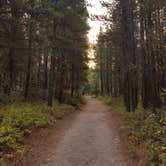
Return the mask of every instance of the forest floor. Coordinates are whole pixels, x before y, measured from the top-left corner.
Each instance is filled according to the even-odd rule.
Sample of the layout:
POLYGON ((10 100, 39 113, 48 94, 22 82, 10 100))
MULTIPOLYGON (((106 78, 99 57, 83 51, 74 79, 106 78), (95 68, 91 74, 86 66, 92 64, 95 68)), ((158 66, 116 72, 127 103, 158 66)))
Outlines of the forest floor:
POLYGON ((136 166, 135 161, 130 158, 126 149, 126 145, 125 138, 121 139, 121 138, 118 132, 119 128, 118 115, 112 113, 108 111, 108 107, 97 99, 91 97, 87 97, 87 103, 81 110, 70 115, 66 117, 62 120, 58 120, 55 125, 47 129, 41 129, 33 132, 25 141, 25 153, 21 156, 16 157, 14 161, 12 161, 12 165, 23 166, 136 166))

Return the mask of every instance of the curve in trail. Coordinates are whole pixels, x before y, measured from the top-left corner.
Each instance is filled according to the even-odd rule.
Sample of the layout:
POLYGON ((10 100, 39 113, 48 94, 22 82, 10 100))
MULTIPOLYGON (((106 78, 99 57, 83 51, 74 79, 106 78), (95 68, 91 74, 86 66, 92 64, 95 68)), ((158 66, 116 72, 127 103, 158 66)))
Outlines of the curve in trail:
POLYGON ((72 125, 65 133, 62 139, 54 150, 52 150, 50 156, 41 166, 127 166, 127 159, 123 155, 119 138, 117 134, 110 125, 109 120, 107 116, 108 111, 106 106, 96 99, 89 97, 87 99, 87 104, 84 108, 82 112, 78 114, 72 125))

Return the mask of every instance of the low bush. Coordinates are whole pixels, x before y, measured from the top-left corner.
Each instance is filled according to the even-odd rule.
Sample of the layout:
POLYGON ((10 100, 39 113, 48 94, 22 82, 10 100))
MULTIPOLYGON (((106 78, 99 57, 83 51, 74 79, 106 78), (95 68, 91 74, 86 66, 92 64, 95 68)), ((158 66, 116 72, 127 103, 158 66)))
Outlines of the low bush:
POLYGON ((116 97, 106 96, 99 96, 99 99, 109 106, 109 110, 112 111, 118 111, 123 112, 124 110, 124 106, 123 101, 121 97, 118 97, 114 98, 116 97))
POLYGON ((125 125, 129 134, 129 141, 130 139, 132 145, 136 147, 140 144, 145 144, 147 148, 147 162, 155 166, 162 164, 166 164, 165 160, 166 154, 166 112, 158 110, 156 115, 150 111, 146 111, 146 112, 139 110, 137 112, 133 113, 126 113, 125 118, 125 125))
POLYGON ((87 103, 86 102, 84 98, 85 97, 83 97, 80 95, 72 97, 67 95, 66 95, 64 99, 64 103, 68 105, 71 105, 78 108, 79 107, 83 104, 87 103))
POLYGON ((16 92, 12 92, 9 97, 7 94, 0 92, 0 106, 8 105, 11 104, 15 103, 19 103, 23 101, 23 96, 21 91, 14 91, 16 92))
POLYGON ((34 127, 45 127, 51 124, 52 120, 51 114, 50 113, 48 107, 45 107, 44 104, 38 105, 25 103, 19 106, 18 105, 14 105, 8 106, 2 109, 1 107, 0 112, 1 121, 0 126, 0 151, 4 153, 5 152, 11 150, 18 150, 20 147, 20 142, 23 137, 26 133, 29 133, 31 128, 34 127))
MULTIPOLYGON (((126 130, 130 144, 130 149, 132 153, 136 153, 136 149, 137 149, 139 145, 141 145, 145 146, 147 150, 146 153, 147 154, 146 158, 147 164, 145 165, 152 166, 166 165, 166 107, 159 109, 155 115, 151 110, 144 110, 142 109, 140 104, 138 105, 138 109, 134 112, 129 113, 125 111, 125 109, 122 98, 114 98, 106 96, 103 97, 99 98, 108 105, 109 105, 111 111, 120 111, 124 118, 123 119, 123 129, 126 130)), ((132 154, 133 157, 136 154, 132 154)))
MULTIPOLYGON (((1 106, 0 109, 0 157, 7 153, 11 152, 20 151, 22 141, 25 135, 30 134, 32 129, 36 127, 40 127, 41 128, 50 126, 57 119, 61 119, 66 115, 76 110, 76 107, 78 107, 77 103, 78 101, 74 101, 74 103, 69 102, 70 104, 71 105, 65 104, 59 104, 55 101, 52 108, 48 107, 46 103, 43 103, 43 101, 39 102, 29 103, 20 103, 16 102, 16 103, 5 106, 1 106)), ((79 99, 72 99, 74 100, 78 100, 79 99)), ((79 101, 80 102, 80 98, 79 101)))
POLYGON ((52 109, 52 113, 53 117, 57 119, 61 119, 66 115, 75 111, 76 108, 71 105, 61 104, 63 105, 54 105, 52 109))
POLYGON ((110 96, 99 96, 98 98, 106 104, 109 105, 113 104, 112 103, 112 101, 110 96))
POLYGON ((9 96, 5 94, 0 92, 0 105, 4 105, 9 103, 10 101, 9 96))

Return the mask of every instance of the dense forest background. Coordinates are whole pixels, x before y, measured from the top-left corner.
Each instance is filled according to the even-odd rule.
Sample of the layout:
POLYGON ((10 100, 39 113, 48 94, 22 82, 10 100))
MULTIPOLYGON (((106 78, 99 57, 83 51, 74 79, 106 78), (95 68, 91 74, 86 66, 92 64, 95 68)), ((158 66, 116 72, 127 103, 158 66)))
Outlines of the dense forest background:
POLYGON ((87 69, 87 50, 88 46, 87 39, 87 35, 89 27, 87 23, 88 11, 87 13, 86 2, 82 0, 8 0, 1 0, 0 3, 0 103, 7 103, 19 97, 22 100, 26 101, 36 99, 43 99, 48 101, 48 105, 52 105, 53 97, 63 103, 65 94, 73 96, 79 96, 80 90, 84 81, 86 76, 85 69, 87 69))
POLYGON ((94 77, 90 84, 93 92, 103 94, 118 96, 123 95, 125 104, 128 111, 135 111, 140 97, 144 108, 152 107, 153 111, 161 106, 165 102, 166 76, 166 58, 165 54, 166 32, 166 15, 165 0, 154 1, 150 0, 130 0, 124 1, 116 0, 110 3, 106 2, 102 2, 103 7, 107 8, 108 14, 104 17, 96 17, 106 22, 106 30, 101 30, 97 44, 94 49, 96 50, 96 70, 96 74, 92 72, 88 75, 87 67, 88 59, 88 46, 87 35, 89 28, 87 21, 88 15, 87 8, 87 4, 84 0, 80 1, 74 0, 68 1, 66 0, 58 1, 40 0, 42 1, 28 0, 15 0, 10 1, 2 0, 0 3, 0 93, 1 95, 0 100, 7 103, 18 98, 25 101, 37 98, 43 99, 48 101, 48 105, 52 105, 53 98, 58 99, 62 103, 65 99, 65 95, 80 96, 82 88, 87 89, 88 83, 84 84, 90 77, 94 77))
MULTIPOLYGON (((107 9, 107 14, 104 16, 89 15, 87 9, 92 4, 88 4, 86 0, 0 0, 0 166, 3 158, 12 159, 17 151, 22 155, 22 147, 24 138, 31 133, 34 128, 42 128, 50 126, 63 117, 79 109, 81 105, 86 103, 82 94, 94 95, 109 105, 110 109, 113 113, 111 117, 121 123, 117 129, 122 127, 124 131, 120 131, 120 133, 128 133, 124 137, 129 143, 130 150, 134 156, 133 149, 137 151, 141 148, 140 154, 145 156, 147 164, 157 166, 162 165, 166 165, 166 70, 166 0, 125 0, 101 1, 102 6, 107 9), (91 18, 106 23, 101 29, 96 43, 88 43, 88 32, 90 28, 87 20, 91 18), (94 54, 91 59, 90 54, 94 54), (94 68, 89 69, 90 65, 94 68), (131 143, 134 148, 130 147, 131 143)), ((86 100, 98 100, 89 97, 86 100)), ((143 160, 140 156, 139 160, 143 160)))
POLYGON ((96 50, 96 59, 97 67, 94 72, 98 73, 99 81, 99 89, 101 93, 117 97, 118 96, 123 95, 125 104, 127 111, 132 112, 136 110, 139 101, 141 100, 143 108, 152 108, 155 113, 155 109, 166 103, 166 32, 166 0, 124 0, 116 0, 111 3, 104 2, 102 3, 103 7, 107 8, 108 12, 107 16, 97 18, 104 20, 106 24, 106 30, 101 30, 95 50, 96 50))

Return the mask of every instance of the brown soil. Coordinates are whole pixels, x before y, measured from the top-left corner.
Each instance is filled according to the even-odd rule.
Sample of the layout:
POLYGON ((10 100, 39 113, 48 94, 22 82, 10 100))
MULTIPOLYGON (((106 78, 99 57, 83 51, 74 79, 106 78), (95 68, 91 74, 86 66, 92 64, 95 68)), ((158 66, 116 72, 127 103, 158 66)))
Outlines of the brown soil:
POLYGON ((126 137, 122 139, 122 135, 118 133, 121 124, 120 119, 118 114, 108 112, 108 108, 103 103, 96 99, 89 97, 87 99, 87 103, 82 110, 72 114, 62 120, 56 121, 55 125, 47 129, 39 129, 34 131, 25 141, 25 150, 24 154, 16 156, 15 160, 10 164, 13 166, 136 166, 135 160, 131 159, 128 154, 125 145, 127 141, 126 137))

